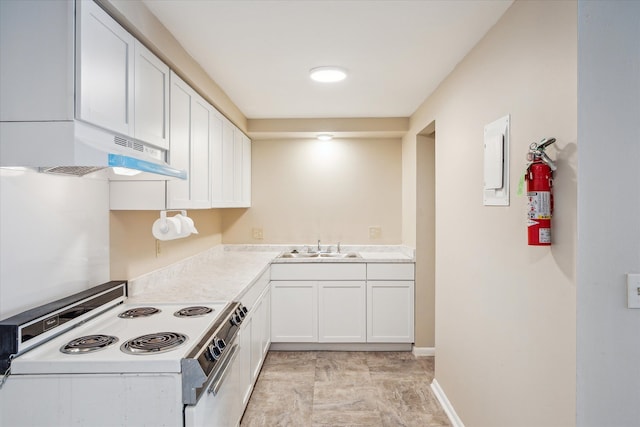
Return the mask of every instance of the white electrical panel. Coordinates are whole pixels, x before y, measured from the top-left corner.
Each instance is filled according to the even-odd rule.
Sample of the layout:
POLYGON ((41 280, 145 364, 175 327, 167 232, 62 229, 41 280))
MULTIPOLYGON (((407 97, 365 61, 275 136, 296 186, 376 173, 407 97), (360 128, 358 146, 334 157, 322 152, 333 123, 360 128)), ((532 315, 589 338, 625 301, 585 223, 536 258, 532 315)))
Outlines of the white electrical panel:
POLYGON ((508 206, 510 202, 509 199, 509 128, 510 116, 507 115, 489 124, 484 127, 484 171, 483 194, 483 202, 485 206, 508 206))
POLYGON ((633 274, 629 273, 627 276, 628 302, 628 308, 640 308, 640 274, 633 274))

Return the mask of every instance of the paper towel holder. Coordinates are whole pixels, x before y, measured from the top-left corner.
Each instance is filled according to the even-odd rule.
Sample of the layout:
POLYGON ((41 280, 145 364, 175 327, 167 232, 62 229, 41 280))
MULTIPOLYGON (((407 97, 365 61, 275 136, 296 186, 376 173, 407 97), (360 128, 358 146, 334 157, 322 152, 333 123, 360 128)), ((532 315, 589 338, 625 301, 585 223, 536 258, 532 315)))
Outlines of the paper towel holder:
POLYGON ((152 229, 152 233, 156 239, 163 240, 170 240, 187 237, 192 233, 199 234, 195 227, 192 220, 187 215, 186 210, 162 210, 160 213, 160 218, 154 222, 152 229), (167 217, 167 212, 179 212, 175 217, 181 216, 180 220, 181 226, 177 235, 169 236, 170 228, 167 217), (157 223, 158 227, 155 227, 157 223))

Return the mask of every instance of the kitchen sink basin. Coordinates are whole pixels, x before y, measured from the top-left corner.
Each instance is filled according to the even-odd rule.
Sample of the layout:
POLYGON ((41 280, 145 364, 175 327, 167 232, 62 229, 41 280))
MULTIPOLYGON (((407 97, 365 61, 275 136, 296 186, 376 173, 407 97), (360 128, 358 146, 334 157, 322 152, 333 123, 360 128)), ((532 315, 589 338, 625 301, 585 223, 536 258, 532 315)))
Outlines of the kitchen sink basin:
POLYGON ((349 252, 345 253, 339 252, 285 252, 279 256, 282 258, 297 258, 306 259, 329 258, 343 259, 348 258, 362 258, 359 254, 355 252, 349 252))

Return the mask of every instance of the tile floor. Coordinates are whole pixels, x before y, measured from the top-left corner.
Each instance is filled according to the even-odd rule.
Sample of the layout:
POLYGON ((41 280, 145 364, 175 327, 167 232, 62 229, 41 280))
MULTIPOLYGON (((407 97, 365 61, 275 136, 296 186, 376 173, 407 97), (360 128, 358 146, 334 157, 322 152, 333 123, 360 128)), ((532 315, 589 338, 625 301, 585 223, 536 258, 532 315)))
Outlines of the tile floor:
POLYGON ((332 352, 328 351, 294 352, 275 352, 269 352, 241 422, 241 427, 258 426, 293 426, 297 427, 316 426, 404 426, 437 427, 452 426, 430 388, 434 370, 434 357, 416 358, 409 352, 332 352))

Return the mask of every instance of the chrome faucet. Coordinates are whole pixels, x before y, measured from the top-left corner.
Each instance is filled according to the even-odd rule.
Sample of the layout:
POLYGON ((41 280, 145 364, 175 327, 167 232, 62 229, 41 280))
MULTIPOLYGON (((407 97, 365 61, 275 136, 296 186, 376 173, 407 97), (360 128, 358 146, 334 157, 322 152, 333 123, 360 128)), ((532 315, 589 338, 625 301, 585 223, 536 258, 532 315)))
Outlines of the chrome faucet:
POLYGON ((318 239, 317 244, 317 252, 321 252, 321 248, 320 241, 321 243, 320 239, 318 239))

